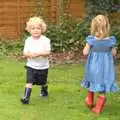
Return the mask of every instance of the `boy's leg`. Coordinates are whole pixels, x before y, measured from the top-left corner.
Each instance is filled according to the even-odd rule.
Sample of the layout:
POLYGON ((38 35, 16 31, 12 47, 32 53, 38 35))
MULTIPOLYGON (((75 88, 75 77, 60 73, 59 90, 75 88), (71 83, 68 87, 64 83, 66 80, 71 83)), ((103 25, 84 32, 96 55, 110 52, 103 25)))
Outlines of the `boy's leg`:
POLYGON ((44 73, 43 76, 42 74, 40 78, 41 82, 41 89, 40 96, 48 96, 48 90, 47 79, 48 73, 48 69, 47 69, 43 71, 45 72, 44 73))
POLYGON ((41 91, 40 96, 48 96, 48 86, 46 85, 42 85, 41 87, 41 91))
POLYGON ((21 102, 24 104, 29 104, 31 92, 32 90, 32 86, 34 78, 33 75, 33 69, 29 67, 25 67, 26 69, 26 75, 27 79, 25 89, 24 95, 21 99, 21 102))
POLYGON ((31 93, 32 89, 32 85, 33 84, 30 83, 26 84, 24 95, 25 96, 21 98, 21 102, 24 104, 29 104, 31 93))

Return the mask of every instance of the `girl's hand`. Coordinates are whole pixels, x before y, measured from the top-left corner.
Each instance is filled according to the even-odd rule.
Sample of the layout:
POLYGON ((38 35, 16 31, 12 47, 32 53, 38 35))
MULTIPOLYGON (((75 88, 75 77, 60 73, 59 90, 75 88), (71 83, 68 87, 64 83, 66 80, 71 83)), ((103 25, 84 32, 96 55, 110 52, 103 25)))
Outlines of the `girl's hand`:
POLYGON ((86 56, 89 54, 90 48, 90 46, 87 42, 85 46, 83 49, 83 55, 86 56))
POLYGON ((115 57, 117 53, 117 51, 115 47, 113 48, 112 49, 112 55, 115 57))

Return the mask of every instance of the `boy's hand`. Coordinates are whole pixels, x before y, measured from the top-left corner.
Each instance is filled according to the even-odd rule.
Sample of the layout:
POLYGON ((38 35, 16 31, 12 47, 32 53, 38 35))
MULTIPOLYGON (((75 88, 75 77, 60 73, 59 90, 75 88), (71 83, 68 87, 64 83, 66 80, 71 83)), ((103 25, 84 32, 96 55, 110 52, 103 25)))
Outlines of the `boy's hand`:
POLYGON ((24 57, 26 58, 30 58, 31 60, 31 58, 42 57, 48 57, 50 54, 49 50, 48 52, 38 53, 33 53, 27 52, 29 53, 24 53, 24 57))
POLYGON ((22 57, 23 59, 27 58, 31 58, 29 59, 37 57, 40 55, 37 53, 33 53, 27 52, 29 53, 24 53, 22 57))
POLYGON ((31 53, 30 55, 29 53, 29 58, 35 58, 40 56, 40 54, 36 53, 31 53))

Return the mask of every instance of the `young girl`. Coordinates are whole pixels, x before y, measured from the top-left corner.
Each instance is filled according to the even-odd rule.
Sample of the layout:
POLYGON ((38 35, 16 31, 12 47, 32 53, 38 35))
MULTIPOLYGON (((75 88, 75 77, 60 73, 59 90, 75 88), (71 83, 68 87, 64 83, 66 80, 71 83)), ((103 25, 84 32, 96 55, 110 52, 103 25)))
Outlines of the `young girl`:
POLYGON ((23 53, 24 57, 27 58, 26 70, 27 78, 25 89, 24 97, 20 99, 23 104, 29 104, 30 97, 32 89, 32 85, 41 85, 41 91, 40 96, 47 96, 48 94, 48 92, 47 87, 48 89, 47 82, 47 78, 49 65, 49 61, 47 56, 50 54, 51 49, 50 45, 50 41, 46 36, 42 35, 46 30, 46 25, 44 21, 41 18, 37 17, 31 17, 27 23, 26 24, 26 30, 32 35, 26 39, 24 48, 23 53))
POLYGON ((103 109, 104 105, 106 101, 105 93, 110 92, 116 91, 117 90, 117 86, 115 80, 115 73, 114 62, 114 58, 116 54, 116 47, 115 49, 116 40, 114 36, 109 36, 110 26, 109 21, 107 17, 103 15, 98 15, 92 20, 91 25, 91 35, 89 35, 86 39, 86 44, 83 50, 83 54, 88 57, 87 58, 85 69, 85 74, 84 79, 82 82, 81 86, 87 88, 88 90, 88 94, 85 100, 85 105, 86 103, 87 107, 91 108, 92 112, 99 114, 103 109), (95 106, 94 104, 94 93, 97 92, 98 92, 98 96, 97 101, 95 106))

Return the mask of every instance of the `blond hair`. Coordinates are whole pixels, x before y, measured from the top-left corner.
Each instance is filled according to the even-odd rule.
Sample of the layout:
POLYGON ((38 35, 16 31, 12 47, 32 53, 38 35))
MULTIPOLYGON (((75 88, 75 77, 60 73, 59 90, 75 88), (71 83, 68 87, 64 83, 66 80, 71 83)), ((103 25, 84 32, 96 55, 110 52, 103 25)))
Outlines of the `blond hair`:
POLYGON ((102 15, 98 15, 94 18, 93 19, 91 23, 91 35, 93 35, 99 38, 104 38, 109 36, 110 26, 109 21, 107 16, 102 15))
POLYGON ((35 24, 39 24, 41 26, 41 30, 43 34, 46 30, 46 25, 44 21, 42 21, 44 20, 39 17, 32 17, 30 18, 29 19, 26 23, 26 28, 25 28, 29 33, 31 29, 31 26, 35 24))

